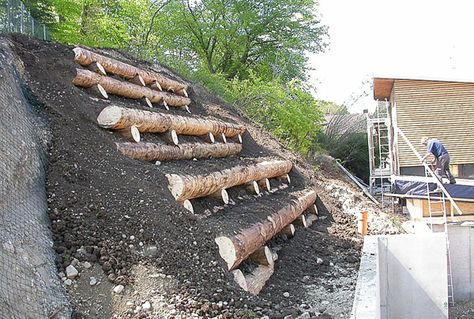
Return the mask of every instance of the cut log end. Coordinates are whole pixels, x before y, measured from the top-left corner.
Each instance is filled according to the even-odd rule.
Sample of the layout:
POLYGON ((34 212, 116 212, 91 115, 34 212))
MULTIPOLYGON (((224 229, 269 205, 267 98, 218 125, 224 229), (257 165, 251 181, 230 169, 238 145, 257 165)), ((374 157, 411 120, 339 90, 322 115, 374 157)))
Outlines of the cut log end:
POLYGON ((137 85, 142 86, 146 86, 145 82, 142 76, 138 74, 137 73, 134 77, 129 80, 129 82, 130 82, 137 85))
POLYGON ((241 144, 243 143, 242 136, 241 134, 238 134, 232 138, 233 141, 237 143, 241 144))
POLYGON ((167 101, 163 101, 162 103, 164 108, 169 111, 169 107, 167 103, 165 102, 167 101))
POLYGON ((98 125, 104 128, 111 128, 119 122, 122 116, 122 111, 119 107, 115 106, 108 106, 101 111, 97 119, 98 125))
POLYGON ((171 130, 164 133, 160 134, 161 138, 168 144, 173 145, 178 145, 179 143, 178 135, 177 134, 175 130, 171 130))
POLYGON ((217 140, 222 143, 227 143, 227 139, 225 135, 223 134, 225 133, 221 133, 219 134, 218 134, 215 136, 216 140, 217 140))
POLYGON ((108 99, 108 95, 106 91, 100 84, 97 84, 93 86, 92 85, 91 89, 97 96, 103 99, 108 99))
POLYGON ((260 193, 260 191, 258 183, 255 181, 254 181, 247 183, 245 186, 247 191, 253 194, 259 195, 260 193))
POLYGON ((246 279, 243 273, 240 269, 238 269, 233 271, 232 270, 233 277, 234 275, 234 280, 244 291, 248 291, 248 288, 246 279))
POLYGON ((174 197, 176 198, 174 199, 178 199, 184 188, 184 181, 182 177, 178 175, 174 174, 166 174, 165 176, 167 177, 169 184, 169 189, 174 197))
POLYGON ((288 184, 291 184, 291 180, 289 174, 284 174, 286 175, 279 176, 278 179, 280 182, 288 184))
POLYGON ((229 199, 228 192, 224 189, 220 189, 222 190, 217 191, 209 196, 216 198, 220 200, 225 204, 227 204, 229 203, 229 199))
POLYGON ((215 142, 215 139, 213 134, 210 132, 208 133, 200 136, 201 140, 202 139, 206 142, 212 144, 216 143, 215 142))
POLYGON ((133 125, 133 126, 119 130, 118 131, 123 137, 132 142, 139 143, 141 138, 140 133, 137 127, 133 125))
POLYGON ((92 62, 87 68, 91 71, 99 74, 105 76, 107 75, 105 68, 98 62, 92 62))
POLYGON ((189 200, 185 200, 182 204, 183 204, 184 208, 191 212, 192 213, 194 213, 193 205, 192 204, 189 200))
POLYGON ((314 204, 312 205, 308 208, 308 212, 315 215, 318 215, 318 210, 316 205, 314 204))
POLYGON ((227 264, 228 270, 231 270, 236 262, 237 261, 237 257, 235 247, 231 239, 227 237, 223 236, 215 238, 215 241, 219 248, 219 253, 220 255, 224 260, 227 264))
POLYGON ((259 181, 258 182, 259 187, 260 187, 265 190, 267 191, 271 191, 271 187, 270 182, 268 178, 264 178, 266 179, 263 179, 259 181))
POLYGON ((308 226, 307 222, 306 221, 306 217, 304 215, 300 215, 295 221, 296 224, 302 227, 307 228, 308 226))
POLYGON ((264 246, 259 249, 257 249, 254 253, 249 256, 250 260, 254 261, 262 265, 269 266, 273 266, 274 264, 273 254, 272 252, 268 246, 264 246))
POLYGON ((152 103, 148 97, 144 97, 143 99, 145 104, 146 105, 150 108, 153 108, 153 104, 152 103))

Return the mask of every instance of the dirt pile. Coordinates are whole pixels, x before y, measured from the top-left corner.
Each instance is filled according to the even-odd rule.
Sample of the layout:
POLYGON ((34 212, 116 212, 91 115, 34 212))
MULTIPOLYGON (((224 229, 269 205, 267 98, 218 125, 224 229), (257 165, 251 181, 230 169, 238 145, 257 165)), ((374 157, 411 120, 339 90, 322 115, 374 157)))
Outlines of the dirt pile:
MULTIPOLYGON (((330 174, 337 177, 338 173, 321 171, 315 175, 312 166, 289 151, 230 106, 226 106, 199 86, 191 83, 189 93, 192 103, 189 107, 193 113, 245 125, 248 131, 243 137, 243 150, 239 155, 223 159, 189 160, 164 162, 160 165, 128 159, 117 152, 114 142, 123 141, 119 135, 99 128, 96 123, 97 114, 105 107, 111 105, 133 108, 147 109, 141 102, 111 96, 109 100, 99 100, 85 90, 72 86, 76 66, 72 48, 13 35, 14 49, 25 65, 28 76, 28 90, 44 117, 48 120, 51 133, 47 182, 48 205, 59 271, 63 272, 71 263, 82 272, 67 284, 77 311, 76 317, 99 318, 110 317, 125 318, 196 317, 251 318, 267 316, 271 318, 296 317, 302 314, 330 318, 334 315, 349 318, 359 259, 360 242, 357 238, 355 216, 345 210, 338 198, 327 194, 335 192, 327 188, 330 174), (291 240, 273 239, 269 246, 279 253, 275 272, 258 298, 250 296, 239 288, 220 257, 214 238, 224 233, 231 233, 263 219, 289 202, 292 193, 309 187, 315 189, 320 196, 317 203, 321 219, 308 229, 299 229, 291 240), (199 174, 257 162, 263 158, 282 158, 291 160, 296 166, 290 174, 292 181, 289 187, 272 193, 266 192, 256 197, 238 188, 230 189, 231 204, 222 206, 215 200, 205 198, 193 202, 197 214, 191 214, 175 201, 168 189, 165 173, 199 174), (338 310, 328 304, 333 294, 339 298, 338 310), (318 287, 325 287, 326 297, 314 296, 318 287), (158 281, 167 281, 156 289, 145 283, 158 281), (110 291, 118 285, 125 285, 124 291, 119 294, 110 291), (91 262, 93 271, 83 266, 91 262), (91 286, 91 276, 99 283, 91 286)), ((160 143, 159 138, 151 134, 142 134, 143 141, 160 143)), ((102 52, 124 60, 131 58, 112 51, 102 52)), ((365 199, 355 192, 352 196, 364 207, 365 199)), ((185 81, 163 68, 159 70, 180 81, 185 81)), ((184 111, 159 109, 177 115, 184 111)), ((193 142, 195 137, 179 137, 184 141, 193 142)), ((128 60, 140 67, 150 67, 140 62, 128 60)), ((342 187, 351 187, 341 181, 342 187)))

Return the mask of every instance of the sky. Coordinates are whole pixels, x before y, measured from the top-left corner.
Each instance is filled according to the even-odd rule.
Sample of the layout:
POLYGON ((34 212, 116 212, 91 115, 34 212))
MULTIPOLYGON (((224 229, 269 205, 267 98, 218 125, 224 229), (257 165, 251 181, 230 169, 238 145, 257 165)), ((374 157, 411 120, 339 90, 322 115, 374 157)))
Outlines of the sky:
POLYGON ((364 109, 374 110, 375 104, 372 97, 371 85, 373 76, 420 78, 453 79, 474 81, 474 1, 466 0, 451 0, 447 1, 429 0, 319 0, 319 13, 323 23, 329 27, 329 46, 325 53, 309 55, 309 65, 316 70, 310 71, 310 81, 316 88, 316 98, 348 105, 350 112, 360 112, 364 109), (369 93, 363 99, 355 97, 369 93))

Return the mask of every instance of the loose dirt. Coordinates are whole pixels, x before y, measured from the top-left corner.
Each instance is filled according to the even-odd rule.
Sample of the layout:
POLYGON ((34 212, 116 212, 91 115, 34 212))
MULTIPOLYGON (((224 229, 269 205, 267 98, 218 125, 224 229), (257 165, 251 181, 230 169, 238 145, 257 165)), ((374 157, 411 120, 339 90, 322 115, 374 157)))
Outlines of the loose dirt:
MULTIPOLYGON (((82 273, 68 288, 76 312, 74 318, 191 318, 257 318, 265 316, 272 318, 295 318, 306 311, 310 317, 331 318, 349 318, 359 260, 361 241, 356 232, 356 210, 369 208, 377 224, 374 232, 396 232, 396 228, 333 168, 307 161, 291 152, 232 107, 213 97, 197 84, 190 83, 191 111, 195 114, 243 124, 249 129, 243 136, 243 153, 231 158, 164 162, 160 165, 128 159, 117 152, 113 143, 122 139, 118 134, 99 128, 96 123, 97 114, 108 105, 147 109, 141 102, 111 96, 110 100, 99 100, 88 91, 72 85, 76 67, 72 48, 15 35, 10 39, 27 72, 27 86, 25 90, 41 116, 48 121, 51 135, 47 181, 48 202, 58 270, 62 271, 72 262, 77 264, 82 273), (218 235, 231 233, 263 219, 289 202, 292 193, 311 187, 319 193, 317 204, 321 219, 308 229, 298 229, 294 238, 287 240, 276 238, 268 244, 279 253, 275 272, 259 296, 255 297, 243 292, 234 282, 218 252, 214 239, 218 235), (197 214, 191 214, 175 202, 167 186, 166 173, 202 174, 235 166, 250 164, 267 158, 282 158, 291 160, 295 166, 290 175, 292 182, 289 187, 255 196, 239 188, 230 190, 231 204, 223 206, 211 199, 202 199, 194 202, 197 214), (124 291, 117 295, 111 291, 118 285, 125 285, 124 291), (94 268, 84 270, 80 265, 87 260, 94 268), (100 283, 90 286, 90 276, 97 279, 100 283)), ((156 135, 143 134, 143 141, 163 143, 156 135)), ((130 58, 114 51, 101 51, 125 61, 130 58)), ((161 71, 179 80, 186 81, 165 68, 160 66, 161 71)), ((153 110, 185 115, 181 110, 153 110)), ((141 68, 151 66, 138 61, 130 61, 141 68)), ((190 137, 179 137, 184 141, 195 141, 190 137)), ((274 190, 282 185, 272 181, 274 190)))

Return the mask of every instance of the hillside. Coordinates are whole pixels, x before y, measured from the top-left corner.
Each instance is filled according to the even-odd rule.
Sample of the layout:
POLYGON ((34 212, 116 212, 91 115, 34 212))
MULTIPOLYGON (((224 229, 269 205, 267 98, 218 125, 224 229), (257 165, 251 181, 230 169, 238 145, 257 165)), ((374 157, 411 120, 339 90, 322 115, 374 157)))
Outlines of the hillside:
MULTIPOLYGON (((155 112, 188 116, 186 111, 174 108, 168 111, 158 105, 151 109, 140 101, 111 96, 106 100, 97 98, 90 90, 75 87, 72 83, 79 65, 74 62, 73 48, 13 34, 8 39, 25 68, 25 89, 35 110, 47 123, 49 136, 46 186, 50 219, 58 271, 63 272, 72 262, 81 274, 67 286, 75 318, 212 318, 287 318, 295 318, 304 313, 321 318, 349 318, 360 254, 361 240, 356 231, 356 212, 367 208, 371 213, 370 234, 397 232, 393 224, 348 181, 326 157, 312 163, 293 153, 231 106, 211 95, 200 85, 189 82, 165 67, 147 64, 115 51, 101 50, 96 51, 143 69, 152 68, 161 74, 187 84, 191 115, 243 125, 247 129, 242 138, 242 150, 238 155, 222 158, 170 161, 141 161, 128 158, 118 152, 115 143, 124 141, 119 133, 101 128, 97 124, 97 117, 104 108, 112 105, 155 112), (318 196, 316 203, 320 218, 309 228, 297 228, 294 237, 276 236, 267 245, 278 254, 274 272, 259 295, 254 296, 242 290, 236 283, 219 253, 215 238, 224 234, 233 234, 262 221, 295 199, 298 193, 305 190, 315 190, 318 196), (231 201, 224 206, 216 198, 206 197, 193 200, 194 214, 188 211, 176 201, 168 188, 166 174, 203 175, 241 165, 245 166, 273 159, 284 159, 293 162, 290 185, 271 179, 272 190, 251 195, 244 187, 233 187, 227 190, 231 201), (111 292, 118 285, 125 285, 121 294, 111 292), (100 283, 91 286, 92 277, 100 283)), ((164 143, 158 134, 142 133, 141 139, 146 142, 164 143)), ((200 143, 199 137, 179 135, 179 143, 200 143)), ((245 261, 241 266, 242 271, 251 271, 256 265, 245 261)))

